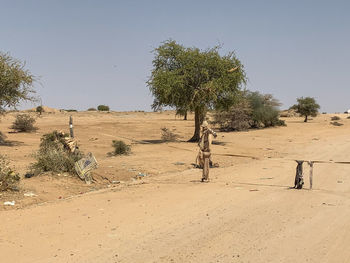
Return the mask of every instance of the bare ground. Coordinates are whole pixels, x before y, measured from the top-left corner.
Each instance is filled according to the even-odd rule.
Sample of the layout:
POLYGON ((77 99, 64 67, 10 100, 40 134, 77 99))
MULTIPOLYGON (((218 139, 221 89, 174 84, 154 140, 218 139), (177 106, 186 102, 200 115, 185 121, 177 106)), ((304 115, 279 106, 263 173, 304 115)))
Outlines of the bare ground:
MULTIPOLYGON (((330 115, 322 115, 305 124, 301 118, 287 118, 287 127, 236 133, 219 133, 217 144, 213 145, 213 159, 221 166, 210 171, 211 183, 200 183, 201 170, 192 167, 197 151, 196 145, 183 142, 163 144, 159 142, 161 126, 173 129, 184 139, 190 138, 194 122, 175 119, 173 113, 74 113, 75 131, 82 150, 93 152, 99 162, 95 175, 98 183, 88 186, 75 178, 63 175, 45 176, 22 180, 20 194, 5 193, 1 196, 0 253, 0 262, 228 262, 350 262, 350 220, 350 164, 314 164, 314 190, 308 190, 308 168, 305 169, 305 190, 289 189, 293 184, 296 164, 293 159, 332 161, 350 161, 349 153, 350 143, 349 134, 350 122, 345 115, 339 115, 344 126, 338 127, 330 125, 330 115), (106 155, 111 150, 111 140, 120 138, 132 144, 132 155, 111 158, 106 155), (4 207, 2 202, 16 199, 16 207, 4 207), (139 172, 149 175, 141 180, 131 180, 139 172), (23 193, 29 191, 36 193, 38 197, 24 197, 23 193), (231 155, 244 155, 256 158, 235 157, 231 155), (121 184, 112 184, 112 180, 120 180, 121 184)), ((66 130, 69 114, 46 114, 38 120, 39 131, 35 134, 8 134, 8 139, 14 142, 13 146, 0 146, 0 153, 8 156, 17 169, 23 174, 32 160, 31 153, 37 149, 41 135, 54 129, 66 130)), ((0 129, 5 132, 14 118, 13 114, 8 114, 0 124, 0 129)))

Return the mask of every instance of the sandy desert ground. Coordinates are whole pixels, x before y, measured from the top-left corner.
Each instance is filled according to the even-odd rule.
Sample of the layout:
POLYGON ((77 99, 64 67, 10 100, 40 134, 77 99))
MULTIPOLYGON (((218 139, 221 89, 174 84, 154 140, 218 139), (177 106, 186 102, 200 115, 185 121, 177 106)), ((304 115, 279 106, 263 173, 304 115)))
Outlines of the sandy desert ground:
MULTIPOLYGON (((309 190, 308 169, 305 165, 305 187, 301 190, 290 189, 294 180, 296 164, 293 159, 331 161, 350 161, 350 119, 340 113, 342 126, 338 127, 329 124, 332 115, 321 115, 304 124, 302 118, 286 118, 287 127, 227 133, 219 132, 213 148, 213 161, 219 163, 220 167, 210 169, 210 183, 200 183, 201 170, 192 167, 198 150, 195 144, 185 142, 193 133, 193 115, 187 122, 175 117, 173 112, 154 113, 132 112, 116 113, 80 112, 72 113, 75 126, 75 135, 83 152, 93 152, 100 165, 93 175, 98 182, 88 186, 78 179, 67 175, 40 176, 22 180, 20 192, 15 194, 6 192, 0 196, 0 262, 9 263, 69 262, 90 263, 129 262, 335 262, 350 262, 350 165, 329 163, 315 164, 313 190, 309 190), (132 145, 132 155, 119 157, 108 157, 113 139, 121 139, 132 145), (181 136, 182 142, 162 143, 160 139, 162 127, 168 127, 181 136), (3 206, 3 201, 17 201, 14 207, 3 206), (140 172, 147 175, 142 179, 132 179, 140 172), (34 192, 36 197, 23 197, 25 192, 34 192), (234 155, 251 156, 255 158, 238 157, 234 155)), ((41 135, 54 129, 68 131, 69 113, 45 114, 37 120, 38 131, 30 134, 8 134, 9 128, 15 117, 15 112, 1 117, 0 130, 6 133, 13 146, 0 146, 0 153, 7 155, 11 162, 21 174, 25 173, 29 163, 33 161, 32 154, 38 148, 41 135)))

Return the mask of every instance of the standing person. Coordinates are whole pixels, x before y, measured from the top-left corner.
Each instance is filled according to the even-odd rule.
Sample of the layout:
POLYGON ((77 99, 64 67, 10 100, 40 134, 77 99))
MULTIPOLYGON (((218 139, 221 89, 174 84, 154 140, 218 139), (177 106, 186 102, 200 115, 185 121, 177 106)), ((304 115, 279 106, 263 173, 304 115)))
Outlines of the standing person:
POLYGON ((207 121, 203 121, 202 126, 202 135, 200 139, 199 146, 202 153, 203 163, 203 167, 202 182, 210 180, 209 179, 209 165, 211 153, 210 150, 210 146, 212 142, 212 136, 217 137, 217 134, 212 130, 208 127, 208 125, 207 121))

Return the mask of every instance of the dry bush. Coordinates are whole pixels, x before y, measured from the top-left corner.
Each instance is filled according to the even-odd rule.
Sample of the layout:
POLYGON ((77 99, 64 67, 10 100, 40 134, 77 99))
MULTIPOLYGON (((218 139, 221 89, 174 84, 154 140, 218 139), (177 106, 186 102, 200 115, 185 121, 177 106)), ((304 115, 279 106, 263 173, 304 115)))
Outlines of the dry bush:
POLYGON ((69 135, 58 131, 53 132, 49 133, 42 136, 40 146, 38 152, 34 156, 36 161, 31 167, 35 174, 39 174, 43 172, 49 171, 59 173, 63 172, 67 172, 73 174, 75 173, 74 165, 76 161, 80 160, 84 155, 77 149, 73 152, 68 148, 65 138, 70 136, 69 135))
POLYGON ((334 122, 330 122, 331 125, 337 126, 341 126, 345 125, 336 121, 332 121, 334 122))
POLYGON ((238 131, 242 130, 246 130, 250 128, 264 128, 276 126, 284 126, 286 125, 284 121, 279 119, 279 112, 278 107, 280 104, 272 95, 266 94, 261 94, 258 92, 254 92, 246 91, 242 96, 237 104, 233 105, 228 110, 225 106, 222 111, 217 111, 214 115, 214 119, 213 123, 218 124, 221 130, 226 131, 230 131, 234 130, 238 131))
POLYGON ((167 142, 171 142, 178 141, 176 140, 180 137, 174 133, 167 128, 165 127, 163 128, 161 128, 161 133, 162 133, 161 137, 162 141, 167 142))
POLYGON ((97 111, 97 109, 92 107, 93 108, 88 108, 87 112, 88 111, 97 111))
POLYGON ((218 111, 214 113, 214 121, 211 123, 218 124, 219 124, 220 128, 220 130, 225 131, 240 131, 249 129, 251 127, 251 123, 252 119, 251 116, 252 110, 247 100, 242 100, 241 102, 231 107, 229 110, 225 111, 218 111))
POLYGON ((332 118, 331 116, 331 121, 337 121, 341 119, 341 118, 337 116, 333 116, 332 118))
POLYGON ((38 129, 34 125, 36 121, 35 118, 32 117, 28 114, 20 114, 18 115, 17 115, 15 120, 10 128, 15 130, 18 132, 32 132, 38 129))
POLYGON ((112 155, 126 155, 130 153, 131 149, 130 145, 127 145, 124 141, 118 140, 114 140, 112 141, 112 145, 114 149, 114 152, 113 150, 112 155))
POLYGON ((18 190, 17 185, 20 179, 19 175, 12 170, 9 166, 9 163, 4 156, 0 155, 0 191, 13 190, 18 190))

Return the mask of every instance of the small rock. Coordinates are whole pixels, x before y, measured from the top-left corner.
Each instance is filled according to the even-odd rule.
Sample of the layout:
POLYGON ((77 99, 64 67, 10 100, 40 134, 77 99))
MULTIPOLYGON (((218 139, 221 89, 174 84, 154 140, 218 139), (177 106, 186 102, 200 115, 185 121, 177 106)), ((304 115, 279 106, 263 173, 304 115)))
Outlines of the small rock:
POLYGON ((37 196, 37 195, 31 192, 27 192, 29 193, 24 193, 24 196, 27 197, 33 197, 37 196))
POLYGON ((32 173, 26 173, 25 176, 25 178, 30 178, 34 176, 34 174, 32 173))

